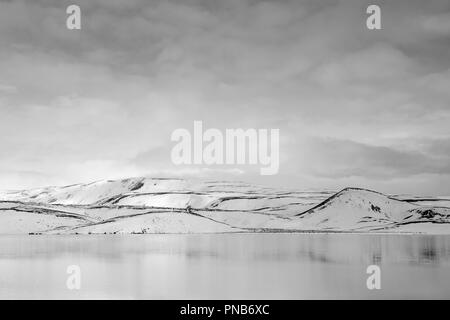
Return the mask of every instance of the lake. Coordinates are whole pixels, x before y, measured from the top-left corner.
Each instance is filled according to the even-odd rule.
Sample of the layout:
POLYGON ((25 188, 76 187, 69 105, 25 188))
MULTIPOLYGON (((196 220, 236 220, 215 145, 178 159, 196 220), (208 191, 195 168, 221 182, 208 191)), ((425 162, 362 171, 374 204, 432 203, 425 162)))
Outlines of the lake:
POLYGON ((51 236, 0 236, 0 298, 5 299, 241 299, 332 299, 450 298, 450 236, 365 234, 351 234, 262 233, 256 234, 127 235, 51 236), (381 275, 381 290, 368 290, 366 285, 368 265, 380 265, 381 275), (68 290, 66 283, 68 276, 66 268, 71 265, 78 265, 81 271, 81 290, 68 290))

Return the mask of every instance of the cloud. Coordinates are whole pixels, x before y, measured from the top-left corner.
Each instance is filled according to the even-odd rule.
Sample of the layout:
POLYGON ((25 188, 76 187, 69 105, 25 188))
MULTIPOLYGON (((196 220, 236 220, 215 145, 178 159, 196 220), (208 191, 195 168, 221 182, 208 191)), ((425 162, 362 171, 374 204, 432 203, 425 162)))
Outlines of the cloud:
MULTIPOLYGON (((81 0, 82 30, 73 33, 65 28, 65 3, 54 0, 0 2, 0 121, 1 165, 12 172, 41 172, 62 182, 101 174, 108 178, 119 173, 139 174, 175 172, 170 160, 170 133, 177 128, 192 128, 193 120, 202 120, 206 126, 224 130, 228 128, 279 128, 283 141, 280 152, 284 160, 280 169, 284 174, 264 180, 271 184, 298 183, 309 174, 324 187, 344 177, 361 177, 368 186, 379 183, 380 177, 393 177, 407 186, 419 175, 431 175, 448 172, 449 151, 437 142, 449 136, 449 72, 448 17, 450 5, 444 1, 411 2, 403 0, 381 4, 383 30, 369 31, 365 26, 367 1, 261 1, 245 0, 131 1, 81 0), (317 137, 314 143, 296 144, 310 136, 317 137), (408 149, 395 145, 401 138, 408 149), (72 174, 63 168, 73 168, 72 174)), ((236 177, 228 168, 208 167, 206 171, 236 177)), ((239 168, 250 181, 262 179, 250 168, 239 168)), ((34 176, 26 180, 21 174, 25 186, 39 179, 34 176)), ((436 188, 420 179, 425 188, 436 188)))
POLYGON ((0 92, 8 94, 12 94, 17 93, 18 90, 17 87, 9 85, 0 84, 0 92))
MULTIPOLYGON (((442 153, 429 152, 435 150, 437 146, 436 142, 424 149, 430 150, 426 152, 406 150, 401 150, 386 146, 375 146, 348 140, 342 140, 330 138, 326 139, 320 138, 311 138, 304 144, 302 149, 303 153, 297 156, 305 163, 302 169, 314 175, 326 177, 348 177, 355 176, 379 179, 394 179, 407 176, 425 174, 450 174, 450 153, 446 152, 442 153)), ((438 143, 447 145, 449 141, 445 140, 438 143)))
POLYGON ((450 13, 440 13, 442 14, 438 14, 424 17, 421 21, 423 28, 427 31, 437 35, 446 37, 450 37, 450 13))
POLYGON ((427 140, 418 142, 422 144, 422 148, 427 152, 429 152, 435 155, 444 157, 443 161, 447 160, 449 160, 444 158, 450 158, 450 137, 448 138, 444 138, 427 140))
POLYGON ((385 44, 377 43, 375 45, 339 58, 335 61, 318 66, 313 73, 313 78, 317 80, 324 85, 332 84, 340 86, 347 81, 350 84, 356 84, 362 81, 366 83, 375 81, 382 82, 398 81, 412 75, 412 72, 415 68, 413 61, 402 52, 394 47, 385 44))

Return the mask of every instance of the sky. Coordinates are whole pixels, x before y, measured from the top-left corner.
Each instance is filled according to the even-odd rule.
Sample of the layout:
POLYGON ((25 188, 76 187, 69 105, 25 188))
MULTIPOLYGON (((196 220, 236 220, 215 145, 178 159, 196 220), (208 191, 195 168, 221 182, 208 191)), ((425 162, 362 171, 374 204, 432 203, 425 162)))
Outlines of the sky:
POLYGON ((417 1, 301 0, 198 0, 158 1, 130 0, 58 1, 54 0, 10 1, 0 0, 0 189, 17 189, 139 176, 194 178, 236 180, 278 187, 337 190, 348 186, 363 187, 389 193, 409 193, 425 195, 450 195, 450 2, 446 0, 417 1), (225 130, 229 128, 276 128, 280 130, 280 165, 278 175, 260 176, 258 166, 175 166, 171 161, 171 133, 178 128, 192 130, 195 119, 202 121, 204 127, 225 130), (66 9, 71 3, 81 6, 81 30, 68 30, 66 9), (371 3, 381 7, 381 30, 368 30, 366 8, 371 3))

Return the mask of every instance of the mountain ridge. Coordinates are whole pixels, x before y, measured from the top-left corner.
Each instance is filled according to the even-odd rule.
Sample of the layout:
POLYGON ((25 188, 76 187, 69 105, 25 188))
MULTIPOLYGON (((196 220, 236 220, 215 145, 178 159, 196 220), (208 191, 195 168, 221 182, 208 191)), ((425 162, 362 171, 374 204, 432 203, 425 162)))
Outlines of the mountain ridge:
POLYGON ((119 180, 100 180, 91 183, 0 192, 0 233, 87 233, 177 233, 232 232, 404 232, 442 233, 450 234, 450 205, 445 207, 446 199, 434 199, 445 206, 434 206, 422 204, 418 200, 410 202, 364 188, 348 187, 334 193, 327 191, 299 191, 252 185, 244 182, 188 180, 173 178, 160 178, 139 177, 119 180))

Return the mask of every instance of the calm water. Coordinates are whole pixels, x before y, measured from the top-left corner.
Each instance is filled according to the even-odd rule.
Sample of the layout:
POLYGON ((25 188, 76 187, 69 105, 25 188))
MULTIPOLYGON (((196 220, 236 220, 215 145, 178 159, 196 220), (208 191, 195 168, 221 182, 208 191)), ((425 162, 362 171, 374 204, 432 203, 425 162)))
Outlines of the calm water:
POLYGON ((450 298, 450 236, 386 235, 322 234, 218 234, 208 235, 54 236, 0 236, 0 298, 53 299, 77 299, 81 298, 100 299, 110 298, 139 299, 239 299, 392 298, 450 298), (381 267, 381 290, 368 290, 366 286, 366 267, 374 263, 381 267), (68 265, 79 265, 81 269, 81 291, 67 290, 66 283, 68 275, 66 271, 68 265))

